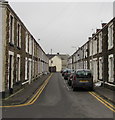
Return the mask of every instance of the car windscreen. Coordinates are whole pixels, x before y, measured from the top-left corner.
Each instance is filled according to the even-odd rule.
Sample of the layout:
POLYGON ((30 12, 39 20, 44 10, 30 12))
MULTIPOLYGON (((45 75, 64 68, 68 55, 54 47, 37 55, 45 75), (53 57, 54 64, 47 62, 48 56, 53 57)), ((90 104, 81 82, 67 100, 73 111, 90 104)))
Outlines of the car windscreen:
POLYGON ((76 76, 78 78, 91 78, 92 77, 92 73, 89 71, 77 71, 76 76))

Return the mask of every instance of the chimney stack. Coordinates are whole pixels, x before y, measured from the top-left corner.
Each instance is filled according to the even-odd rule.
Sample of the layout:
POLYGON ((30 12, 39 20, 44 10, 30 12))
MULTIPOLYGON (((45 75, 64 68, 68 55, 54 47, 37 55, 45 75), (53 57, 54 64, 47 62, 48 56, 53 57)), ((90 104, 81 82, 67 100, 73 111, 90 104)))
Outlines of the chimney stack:
POLYGON ((102 29, 106 24, 108 23, 102 23, 102 29))
POLYGON ((95 36, 95 32, 94 34, 93 32, 92 37, 95 36))
POLYGON ((91 37, 87 38, 90 40, 93 38, 91 37))
POLYGON ((96 33, 100 31, 102 29, 96 29, 96 33))

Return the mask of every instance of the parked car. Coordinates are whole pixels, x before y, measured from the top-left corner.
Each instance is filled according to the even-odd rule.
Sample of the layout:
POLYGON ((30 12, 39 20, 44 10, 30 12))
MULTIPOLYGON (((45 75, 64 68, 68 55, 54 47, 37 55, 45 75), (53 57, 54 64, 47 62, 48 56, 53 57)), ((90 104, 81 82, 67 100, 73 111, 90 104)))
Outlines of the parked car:
POLYGON ((68 80, 69 76, 70 78, 71 72, 74 70, 69 69, 65 71, 67 72, 64 73, 64 79, 67 80, 68 80))
POLYGON ((81 69, 79 70, 78 70, 74 73, 72 81, 72 85, 73 91, 77 90, 79 88, 87 88, 91 90, 93 90, 93 85, 94 87, 93 82, 93 76, 91 70, 87 69, 81 69))
POLYGON ((73 77, 75 71, 73 70, 72 70, 69 77, 68 78, 68 85, 71 86, 73 77))
POLYGON ((64 69, 62 72, 62 76, 64 76, 64 75, 67 70, 68 69, 64 69))

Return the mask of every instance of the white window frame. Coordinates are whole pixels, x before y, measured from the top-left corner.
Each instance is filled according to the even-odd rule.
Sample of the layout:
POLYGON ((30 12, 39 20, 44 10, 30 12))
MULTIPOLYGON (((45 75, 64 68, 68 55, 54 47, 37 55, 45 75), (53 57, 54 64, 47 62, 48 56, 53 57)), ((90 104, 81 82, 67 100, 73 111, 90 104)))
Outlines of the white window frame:
POLYGON ((87 59, 87 43, 84 47, 84 59, 86 57, 87 59))
POLYGON ((94 55, 93 54, 93 48, 92 50, 93 46, 93 43, 92 38, 89 43, 90 45, 90 56, 94 55))
POLYGON ((7 87, 9 90, 9 65, 10 59, 9 61, 10 57, 11 54, 12 57, 12 62, 11 66, 12 66, 11 79, 11 88, 13 88, 13 84, 14 74, 14 52, 10 51, 9 50, 8 63, 8 82, 7 87))
POLYGON ((98 68, 97 63, 97 58, 94 58, 93 61, 93 66, 92 64, 93 68, 93 78, 94 82, 97 82, 98 76, 97 78, 98 74, 97 76, 98 72, 97 66, 98 68))
POLYGON ((90 62, 90 71, 91 69, 93 73, 93 65, 92 67, 93 64, 91 59, 90 62))
POLYGON ((108 49, 114 48, 113 47, 113 23, 111 23, 108 27, 108 49))
POLYGON ((33 59, 29 58, 29 85, 31 83, 32 79, 32 60, 33 59))
POLYGON ((103 52, 102 51, 102 32, 100 32, 99 35, 99 53, 103 52))
POLYGON ((101 56, 99 59, 99 79, 102 79, 102 72, 103 64, 103 60, 101 56))
POLYGON ((109 68, 108 73, 109 73, 108 80, 110 82, 114 82, 114 58, 112 53, 110 56, 109 54, 108 61, 108 70, 109 68), (111 59, 113 59, 113 63, 111 63, 111 59))
POLYGON ((84 69, 87 69, 87 61, 84 61, 84 69))
POLYGON ((34 52, 35 50, 35 43, 34 39, 32 39, 33 43, 32 46, 33 44, 32 50, 33 48, 32 53, 33 51, 33 56, 35 56, 34 52))
POLYGON ((11 13, 9 14, 9 43, 14 44, 14 16, 11 13), (13 20, 13 22, 12 22, 12 31, 10 31, 11 26, 10 26, 11 24, 10 23, 11 22, 11 19, 10 19, 11 18, 11 15, 13 19, 12 20, 13 20), (12 34, 12 38, 11 38, 11 34, 12 34), (12 40, 11 40, 12 39, 12 40))
POLYGON ((93 41, 93 55, 97 54, 97 38, 96 41, 94 38, 93 41))
POLYGON ((28 58, 26 56, 25 61, 25 80, 29 79, 28 78, 28 74, 27 76, 28 72, 28 58))
POLYGON ((16 65, 16 69, 17 67, 19 68, 19 70, 17 69, 16 70, 16 82, 19 82, 20 80, 20 74, 21 69, 20 68, 21 64, 20 56, 21 55, 17 54, 17 59, 16 59, 17 62, 15 63, 17 63, 18 61, 17 61, 19 59, 19 62, 18 64, 20 66, 17 66, 17 64, 16 65), (18 71, 19 73, 17 73, 18 71), (17 78, 18 78, 18 79, 17 80, 17 78))
POLYGON ((30 34, 29 37, 29 54, 32 55, 32 38, 30 34))
POLYGON ((21 48, 21 24, 19 22, 17 22, 17 47, 21 48), (18 34, 18 25, 19 25, 19 34, 18 34), (18 45, 18 37, 19 37, 19 45, 18 45), (19 36, 18 36, 19 35, 19 36))
POLYGON ((26 37, 26 53, 28 53, 28 48, 29 36, 28 32, 25 33, 26 37))
POLYGON ((34 79, 35 71, 35 60, 32 60, 32 76, 34 79))

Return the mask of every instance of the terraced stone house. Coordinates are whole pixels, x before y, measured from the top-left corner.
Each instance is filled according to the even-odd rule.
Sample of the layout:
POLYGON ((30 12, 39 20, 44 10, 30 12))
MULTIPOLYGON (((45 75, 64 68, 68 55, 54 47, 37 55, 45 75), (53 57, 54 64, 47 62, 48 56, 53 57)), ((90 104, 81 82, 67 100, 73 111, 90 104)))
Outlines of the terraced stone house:
POLYGON ((3 95, 4 97, 18 90, 24 85, 29 84, 40 75, 44 73, 44 72, 48 72, 49 65, 48 64, 49 60, 45 53, 41 47, 30 32, 29 31, 17 15, 7 2, 0 2, 0 54, 0 72, 1 80, 0 78, 1 85, 0 83, 1 87, 0 92, 4 94, 3 95))
POLYGON ((69 58, 69 63, 68 63, 70 68, 77 69, 91 69, 93 73, 93 78, 94 82, 101 81, 104 83, 103 85, 110 88, 115 90, 115 16, 110 22, 106 23, 102 23, 102 28, 96 30, 96 33, 92 34, 92 36, 88 38, 88 41, 82 46, 72 55, 69 58), (73 62, 70 62, 71 61, 73 62))

